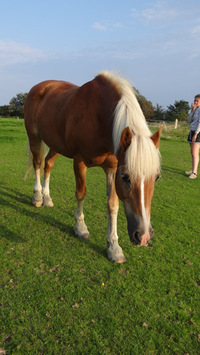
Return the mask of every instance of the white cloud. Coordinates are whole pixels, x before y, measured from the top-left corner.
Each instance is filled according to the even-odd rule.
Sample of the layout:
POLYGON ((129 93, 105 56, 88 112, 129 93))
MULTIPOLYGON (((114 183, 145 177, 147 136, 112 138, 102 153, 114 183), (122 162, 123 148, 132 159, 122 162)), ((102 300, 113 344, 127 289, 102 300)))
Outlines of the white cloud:
POLYGON ((193 36, 198 37, 200 36, 200 25, 198 26, 197 26, 194 28, 193 28, 191 32, 193 36))
POLYGON ((124 28, 124 25, 120 23, 115 23, 111 26, 114 28, 120 28, 118 29, 124 28))
POLYGON ((104 22, 106 23, 95 22, 92 27, 98 30, 103 31, 111 30, 116 29, 120 29, 124 28, 123 24, 119 22, 114 23, 104 22))
POLYGON ((143 10, 142 13, 143 18, 147 20, 148 21, 162 21, 167 19, 169 22, 169 19, 173 19, 175 18, 177 13, 175 9, 169 7, 166 1, 157 1, 159 2, 155 3, 154 7, 143 10))
POLYGON ((102 24, 98 22, 95 22, 93 25, 94 28, 98 30, 105 31, 107 30, 107 26, 102 24))
POLYGON ((140 15, 140 13, 137 9, 133 8, 131 10, 131 16, 135 18, 139 17, 140 15))
POLYGON ((15 42, 10 40, 8 41, 4 41, 0 40, 0 67, 11 65, 18 63, 34 62, 35 61, 43 59, 47 59, 54 56, 54 54, 46 52, 36 48, 32 48, 23 44, 15 42))
POLYGON ((131 11, 131 16, 134 18, 139 18, 144 21, 148 23, 157 22, 159 21, 163 23, 169 22, 169 20, 171 20, 175 19, 178 14, 178 12, 175 8, 171 8, 167 2, 167 1, 158 0, 151 8, 147 8, 145 9, 140 11, 134 8, 131 11))

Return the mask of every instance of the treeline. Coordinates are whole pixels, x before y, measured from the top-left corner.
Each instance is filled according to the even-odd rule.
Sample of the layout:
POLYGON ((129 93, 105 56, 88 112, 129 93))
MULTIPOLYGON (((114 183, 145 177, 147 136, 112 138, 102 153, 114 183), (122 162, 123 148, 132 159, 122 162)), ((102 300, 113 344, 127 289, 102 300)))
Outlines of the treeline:
POLYGON ((9 105, 6 105, 0 106, 0 117, 16 117, 23 118, 24 116, 24 104, 28 93, 20 93, 18 94, 10 100, 9 105))
MULTIPOLYGON (((159 121, 174 121, 177 119, 180 121, 186 121, 189 113, 190 107, 188 102, 183 100, 177 101, 172 105, 169 105, 166 110, 158 104, 154 107, 150 101, 149 101, 143 96, 140 93, 137 89, 134 89, 137 95, 138 101, 140 105, 145 117, 148 121, 152 121, 156 120, 159 121)), ((28 93, 19 93, 14 97, 10 100, 9 105, 0 106, 0 117, 15 117, 24 118, 24 104, 27 94, 28 93)))
POLYGON ((172 106, 172 104, 167 107, 167 109, 164 109, 161 105, 157 104, 156 104, 155 108, 152 104, 150 100, 149 102, 145 97, 140 94, 138 90, 135 89, 135 90, 137 94, 138 101, 144 114, 145 118, 149 121, 155 121, 153 120, 162 121, 174 121, 177 119, 180 121, 186 121, 190 110, 190 107, 188 102, 183 100, 177 101, 176 100, 172 106))

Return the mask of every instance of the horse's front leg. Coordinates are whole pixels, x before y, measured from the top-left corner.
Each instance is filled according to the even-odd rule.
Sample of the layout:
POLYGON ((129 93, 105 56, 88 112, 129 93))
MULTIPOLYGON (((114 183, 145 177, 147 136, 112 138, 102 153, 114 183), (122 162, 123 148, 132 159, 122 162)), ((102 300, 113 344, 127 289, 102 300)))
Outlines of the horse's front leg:
POLYGON ((115 175, 116 171, 112 169, 105 169, 107 178, 107 189, 108 201, 107 205, 108 209, 108 226, 107 239, 108 249, 107 251, 109 260, 118 263, 122 263, 126 261, 126 259, 121 248, 118 243, 117 226, 117 218, 119 206, 119 202, 115 187, 115 175))
POLYGON ((43 205, 46 206, 53 207, 54 205, 52 200, 50 196, 49 184, 50 182, 50 174, 53 167, 56 159, 59 154, 55 152, 50 149, 49 153, 48 154, 45 159, 44 175, 44 179, 42 187, 43 201, 43 205))
POLYGON ((83 211, 84 201, 87 192, 86 189, 86 174, 87 168, 85 164, 81 161, 81 162, 74 160, 74 170, 76 182, 76 190, 77 208, 74 216, 76 223, 75 227, 74 228, 75 235, 80 238, 88 239, 89 235, 89 232, 85 223, 83 211))

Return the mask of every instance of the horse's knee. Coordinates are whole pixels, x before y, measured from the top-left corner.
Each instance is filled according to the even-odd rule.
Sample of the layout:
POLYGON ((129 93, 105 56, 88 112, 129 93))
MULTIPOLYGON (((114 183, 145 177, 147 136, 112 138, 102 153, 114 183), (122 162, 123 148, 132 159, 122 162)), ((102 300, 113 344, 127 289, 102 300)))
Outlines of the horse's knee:
POLYGON ((85 198, 87 194, 87 191, 85 187, 84 189, 80 190, 76 190, 76 191, 75 195, 77 200, 79 201, 83 201, 85 198))
POLYGON ((119 209, 119 202, 118 198, 114 198, 116 199, 108 199, 107 207, 109 212, 111 213, 109 214, 117 214, 119 209))
POLYGON ((33 166, 35 170, 40 169, 40 168, 42 164, 42 158, 41 160, 40 156, 37 156, 33 155, 33 166))
POLYGON ((48 155, 46 156, 45 161, 45 165, 44 169, 45 173, 50 174, 51 171, 54 165, 56 159, 59 154, 54 152, 50 151, 48 155))

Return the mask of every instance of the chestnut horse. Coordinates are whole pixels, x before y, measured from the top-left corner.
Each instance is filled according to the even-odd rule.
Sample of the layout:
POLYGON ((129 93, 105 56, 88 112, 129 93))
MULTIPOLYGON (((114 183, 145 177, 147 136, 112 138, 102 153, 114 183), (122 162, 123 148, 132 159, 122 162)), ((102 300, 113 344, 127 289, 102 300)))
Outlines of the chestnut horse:
POLYGON ((108 202, 108 230, 107 235, 108 251, 108 259, 117 263, 126 261, 122 249, 118 244, 117 225, 117 217, 119 205, 118 197, 123 201, 126 216, 129 236, 132 243, 138 245, 146 245, 151 237, 153 230, 150 223, 150 213, 155 181, 159 175, 160 167, 160 156, 158 148, 161 132, 161 128, 152 136, 133 90, 129 83, 121 77, 105 71, 101 73, 92 80, 80 87, 64 81, 55 81, 51 80, 42 82, 32 88, 27 97, 24 110, 25 118, 25 124, 29 140, 30 151, 35 172, 34 193, 32 199, 32 204, 38 207, 42 205, 53 206, 49 190, 50 173, 56 158, 60 154, 74 160, 74 170, 76 182, 76 188, 77 208, 75 214, 76 224, 74 228, 76 236, 87 239, 89 235, 84 219, 83 206, 86 193, 86 171, 88 167, 99 166, 103 168, 106 174, 108 202), (40 167, 45 158, 43 186, 40 182, 40 167), (46 157, 42 154, 44 142, 50 148, 46 157))

